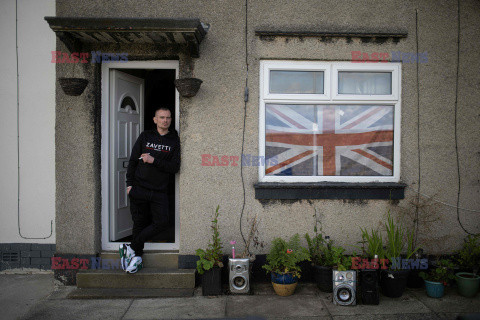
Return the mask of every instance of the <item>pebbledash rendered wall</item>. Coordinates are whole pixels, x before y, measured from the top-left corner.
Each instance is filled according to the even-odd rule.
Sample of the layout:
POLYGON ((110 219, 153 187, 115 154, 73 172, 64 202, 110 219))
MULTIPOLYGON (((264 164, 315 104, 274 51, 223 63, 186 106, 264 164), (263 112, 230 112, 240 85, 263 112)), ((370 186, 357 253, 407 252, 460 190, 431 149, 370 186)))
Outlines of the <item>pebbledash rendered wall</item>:
MULTIPOLYGON (((405 200, 256 200, 254 184, 258 182, 258 167, 243 167, 245 187, 244 235, 248 232, 248 219, 257 213, 260 221, 258 239, 266 244, 264 248, 254 249, 254 253, 267 253, 272 239, 277 236, 288 237, 296 233, 313 232, 313 215, 315 207, 321 218, 324 233, 351 251, 360 238, 360 227, 372 228, 382 225, 388 211, 399 218, 405 207, 410 213, 415 212, 414 202, 418 191, 434 198, 420 207, 420 220, 437 220, 419 225, 419 242, 427 253, 451 252, 459 247, 466 234, 458 223, 456 205, 467 209, 480 210, 480 107, 479 69, 480 5, 477 1, 461 1, 459 18, 457 1, 282 1, 254 0, 242 1, 103 1, 98 3, 91 1, 66 0, 57 2, 57 16, 80 17, 197 18, 211 26, 200 48, 200 58, 195 59, 194 76, 204 81, 198 94, 191 99, 180 98, 180 133, 182 144, 182 164, 180 174, 180 256, 191 257, 197 248, 205 247, 211 236, 210 225, 214 208, 220 204, 220 230, 226 253, 231 239, 241 243, 239 221, 244 196, 239 166, 202 166, 202 154, 241 156, 244 116, 244 90, 248 67, 249 100, 246 106, 246 120, 244 154, 258 155, 259 142, 259 66, 262 59, 330 61, 351 61, 353 51, 368 52, 417 52, 427 52, 428 63, 402 63, 401 180, 405 185, 405 200), (391 39, 384 42, 364 42, 357 38, 285 37, 261 38, 254 33, 265 29, 302 31, 343 30, 367 30, 407 32, 408 36, 396 42, 391 39), (245 39, 246 17, 248 21, 245 39)), ((56 108, 56 195, 57 253, 72 254, 94 254, 101 250, 100 136, 101 132, 99 66, 88 63, 82 71, 92 83, 80 98, 68 98, 57 87, 56 108), (63 153, 64 147, 75 145, 75 154, 63 153)), ((460 210, 459 215, 462 224, 470 233, 480 232, 478 213, 460 210)), ((143 59, 163 57, 144 48, 129 48, 132 57, 143 59)), ((59 64, 57 68, 57 78, 67 73, 67 67, 59 64)), ((406 224, 414 226, 408 214, 403 214, 406 224)), ((57 51, 67 49, 57 40, 57 51)), ((108 48, 122 52, 121 47, 108 48)))

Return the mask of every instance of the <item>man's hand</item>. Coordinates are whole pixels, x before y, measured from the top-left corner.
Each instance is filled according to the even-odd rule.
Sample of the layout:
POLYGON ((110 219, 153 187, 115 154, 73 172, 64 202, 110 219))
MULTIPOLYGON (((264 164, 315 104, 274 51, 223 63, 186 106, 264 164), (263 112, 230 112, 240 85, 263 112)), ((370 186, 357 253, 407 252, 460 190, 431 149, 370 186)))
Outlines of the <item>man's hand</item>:
POLYGON ((154 160, 154 159, 149 153, 145 153, 141 155, 141 158, 145 164, 146 163, 153 164, 154 160))
POLYGON ((128 186, 130 187, 127 187, 127 195, 128 195, 132 188, 132 186, 128 186))

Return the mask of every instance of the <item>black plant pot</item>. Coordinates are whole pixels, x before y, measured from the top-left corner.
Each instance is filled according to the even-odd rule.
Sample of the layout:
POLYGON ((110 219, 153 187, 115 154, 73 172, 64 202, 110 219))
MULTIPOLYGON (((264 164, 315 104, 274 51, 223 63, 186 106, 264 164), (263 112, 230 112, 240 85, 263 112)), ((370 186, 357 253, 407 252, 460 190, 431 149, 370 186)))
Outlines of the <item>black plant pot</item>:
POLYGON ((388 297, 393 298, 397 298, 402 296, 406 287, 408 272, 409 274, 409 270, 382 270, 381 275, 381 279, 380 284, 383 294, 388 297))
POLYGON ((88 80, 80 78, 58 78, 59 82, 62 89, 66 95, 73 96, 78 96, 82 94, 88 84, 88 80))
POLYGON ((407 278, 407 287, 410 288, 422 288, 424 284, 424 280, 419 276, 419 274, 421 270, 417 269, 412 269, 414 270, 410 270, 410 271, 407 278))
POLYGON ((212 268, 212 269, 205 271, 203 275, 202 276, 202 296, 221 295, 222 293, 221 270, 221 268, 217 267, 212 268))
POLYGON ((331 267, 315 265, 313 266, 314 270, 314 276, 315 282, 320 290, 324 292, 333 292, 333 278, 332 267, 331 267))

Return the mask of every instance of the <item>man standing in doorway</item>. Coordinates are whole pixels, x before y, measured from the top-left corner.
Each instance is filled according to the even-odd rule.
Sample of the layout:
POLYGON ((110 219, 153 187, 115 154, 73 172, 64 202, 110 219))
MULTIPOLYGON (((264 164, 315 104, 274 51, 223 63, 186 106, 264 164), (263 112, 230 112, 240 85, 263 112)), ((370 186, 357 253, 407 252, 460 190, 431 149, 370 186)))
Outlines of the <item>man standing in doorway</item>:
POLYGON ((156 129, 142 132, 133 147, 126 175, 127 192, 129 196, 133 223, 132 239, 131 244, 120 244, 120 254, 122 269, 128 273, 135 273, 143 267, 142 256, 145 242, 151 239, 168 228, 169 216, 167 189, 170 177, 179 171, 180 165, 180 142, 177 132, 173 129, 169 129, 172 120, 169 108, 160 107, 156 109, 153 120, 156 125, 156 129))

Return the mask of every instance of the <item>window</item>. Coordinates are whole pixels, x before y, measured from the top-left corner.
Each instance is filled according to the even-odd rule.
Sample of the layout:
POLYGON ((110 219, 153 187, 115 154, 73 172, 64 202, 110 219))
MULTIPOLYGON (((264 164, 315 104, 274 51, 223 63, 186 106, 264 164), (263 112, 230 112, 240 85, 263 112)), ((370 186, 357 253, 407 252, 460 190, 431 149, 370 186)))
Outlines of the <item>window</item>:
POLYGON ((260 182, 398 182, 400 161, 400 64, 392 63, 363 64, 340 62, 320 62, 274 61, 261 61, 260 76, 260 155, 265 161, 265 166, 259 167, 260 182))

